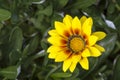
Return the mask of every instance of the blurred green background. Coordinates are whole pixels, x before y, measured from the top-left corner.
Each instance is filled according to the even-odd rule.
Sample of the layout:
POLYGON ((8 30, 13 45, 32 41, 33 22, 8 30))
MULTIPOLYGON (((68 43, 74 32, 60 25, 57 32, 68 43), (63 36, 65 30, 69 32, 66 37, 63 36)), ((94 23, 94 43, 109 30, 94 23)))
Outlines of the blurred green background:
POLYGON ((0 80, 120 80, 120 0, 0 0, 0 80), (47 38, 48 36, 47 31, 53 28, 54 28, 54 21, 62 21, 64 14, 68 14, 72 16, 72 17, 76 16, 80 17, 84 15, 92 17, 94 22, 93 29, 93 31, 104 31, 107 35, 107 37, 103 40, 97 43, 105 47, 106 51, 98 58, 89 58, 90 64, 90 70, 86 71, 82 69, 80 65, 77 65, 77 67, 73 73, 70 73, 68 70, 65 74, 62 70, 62 63, 55 63, 54 60, 48 59, 48 53, 46 53, 47 48, 51 45, 47 42, 47 38))

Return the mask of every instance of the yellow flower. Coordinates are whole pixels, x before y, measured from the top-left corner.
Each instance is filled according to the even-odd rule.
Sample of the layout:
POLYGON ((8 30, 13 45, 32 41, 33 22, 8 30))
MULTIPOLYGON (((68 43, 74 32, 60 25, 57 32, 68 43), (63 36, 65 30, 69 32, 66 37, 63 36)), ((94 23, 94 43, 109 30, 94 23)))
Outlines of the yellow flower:
POLYGON ((48 39, 48 42, 52 44, 48 49, 47 51, 49 54, 48 58, 55 59, 55 62, 63 62, 63 71, 65 72, 69 69, 72 73, 76 67, 77 63, 79 63, 83 69, 88 70, 89 68, 89 64, 88 57, 97 57, 101 55, 101 52, 103 52, 106 50, 101 46, 96 43, 96 42, 104 38, 106 35, 105 33, 100 31, 92 33, 91 32, 92 27, 93 23, 93 21, 91 17, 88 18, 84 16, 81 18, 80 19, 77 17, 72 18, 70 15, 66 15, 63 19, 63 22, 55 21, 55 29, 51 30, 48 32, 50 36, 48 39))

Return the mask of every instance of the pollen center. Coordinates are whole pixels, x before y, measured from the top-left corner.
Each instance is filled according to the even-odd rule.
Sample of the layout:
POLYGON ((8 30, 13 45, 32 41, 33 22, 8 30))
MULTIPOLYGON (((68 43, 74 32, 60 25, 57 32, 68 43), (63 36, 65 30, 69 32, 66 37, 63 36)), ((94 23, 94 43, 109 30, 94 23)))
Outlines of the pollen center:
POLYGON ((79 36, 71 36, 69 39, 68 43, 68 47, 71 51, 75 53, 83 50, 85 46, 85 42, 84 42, 83 38, 82 38, 79 36))

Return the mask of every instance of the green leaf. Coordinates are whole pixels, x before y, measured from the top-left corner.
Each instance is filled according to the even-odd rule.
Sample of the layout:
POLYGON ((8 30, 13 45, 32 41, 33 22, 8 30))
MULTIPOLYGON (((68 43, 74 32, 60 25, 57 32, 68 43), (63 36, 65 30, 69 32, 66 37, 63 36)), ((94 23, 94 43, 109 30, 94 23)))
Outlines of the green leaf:
POLYGON ((54 21, 62 21, 62 16, 58 14, 62 14, 60 13, 54 13, 52 18, 51 20, 51 24, 52 28, 54 25, 54 21))
POLYGON ((108 11, 107 9, 108 13, 112 14, 115 10, 115 4, 111 2, 108 7, 108 11))
POLYGON ((77 9, 75 8, 79 9, 80 8, 81 9, 86 8, 90 6, 96 2, 96 0, 77 0, 75 4, 71 5, 73 6, 73 8, 77 9))
POLYGON ((73 74, 69 73, 58 72, 54 73, 50 76, 52 77, 61 78, 66 78, 72 76, 72 75, 73 74))
POLYGON ((67 4, 68 0, 58 0, 60 6, 63 7, 67 4))
POLYGON ((11 13, 9 11, 4 9, 0 9, 0 21, 3 21, 9 19, 11 17, 11 13))
POLYGON ((120 7, 120 0, 116 0, 116 2, 120 7))
POLYGON ((0 32, 3 27, 3 24, 1 22, 0 25, 0 32))
POLYGON ((36 50, 38 47, 39 42, 39 38, 40 37, 37 36, 33 37, 30 41, 25 47, 23 51, 23 55, 21 56, 25 57, 31 54, 35 51, 36 51, 36 50))
POLYGON ((41 50, 41 51, 37 53, 37 54, 33 56, 33 60, 41 57, 45 56, 46 54, 45 50, 41 50))
MULTIPOLYGON (((79 71, 81 71, 76 67, 75 71, 72 73, 72 76, 68 77, 68 78, 66 78, 65 80, 78 80, 77 78, 79 74, 79 71)), ((79 79, 79 80, 81 80, 79 79)))
POLYGON ((47 16, 50 16, 52 14, 53 10, 53 6, 52 5, 48 5, 45 9, 41 10, 37 13, 42 14, 43 14, 47 16))
POLYGON ((0 74, 4 76, 4 77, 8 79, 12 79, 15 80, 18 74, 17 73, 17 67, 15 66, 9 66, 9 67, 1 69, 0 72, 0 74))
POLYGON ((46 40, 41 40, 41 47, 45 50, 47 50, 48 46, 46 42, 46 40))
POLYGON ((117 34, 115 33, 110 33, 112 34, 108 34, 106 38, 100 42, 100 45, 104 47, 105 48, 105 52, 101 55, 99 62, 100 60, 99 64, 103 62, 104 62, 104 61, 111 53, 111 52, 114 48, 116 42, 117 36, 117 34))
POLYGON ((9 48, 10 52, 9 57, 11 64, 15 64, 17 60, 18 61, 19 60, 22 46, 23 38, 21 29, 18 27, 14 27, 16 28, 13 28, 12 32, 11 32, 9 40, 10 43, 9 46, 10 44, 9 48))
POLYGON ((113 80, 120 80, 120 56, 117 56, 117 57, 114 62, 113 75, 113 80))
POLYGON ((98 59, 97 66, 95 67, 95 71, 98 70, 102 68, 100 65, 104 63, 105 61, 106 63, 106 60, 111 53, 111 52, 114 48, 116 42, 117 36, 115 33, 110 33, 112 34, 106 34, 108 35, 104 38, 106 39, 104 39, 98 43, 105 48, 105 52, 103 53, 102 54, 98 59))
POLYGON ((10 35, 9 42, 10 40, 11 49, 14 50, 20 51, 22 47, 23 37, 23 35, 21 29, 19 27, 15 27, 15 29, 14 27, 10 35))
POLYGON ((98 58, 96 58, 90 57, 89 60, 89 70, 80 69, 80 71, 79 75, 80 79, 84 80, 84 78, 86 78, 89 74, 90 76, 90 73, 94 70, 98 63, 98 58))
MULTIPOLYGON (((24 54, 23 59, 24 65, 22 65, 26 68, 30 65, 33 60, 34 62, 34 60, 44 56, 46 55, 45 50, 43 50, 41 51, 36 54, 32 56, 26 57, 27 55, 24 54)), ((46 61, 47 61, 47 60, 46 59, 46 61)))
POLYGON ((36 36, 32 39, 31 40, 29 44, 28 50, 28 54, 30 54, 34 52, 37 48, 39 43, 39 38, 40 37, 36 36))
POLYGON ((54 68, 52 69, 48 72, 48 73, 45 78, 45 80, 48 80, 51 75, 59 68, 61 67, 61 65, 55 66, 57 65, 52 65, 50 66, 54 68))
MULTIPOLYGON (((98 8, 94 6, 90 6, 89 8, 86 8, 81 11, 84 12, 91 16, 94 20, 95 18, 94 23, 99 21, 101 18, 101 14, 99 9, 98 11, 98 8)), ((101 25, 100 27, 102 27, 101 25)))
POLYGON ((11 53, 9 55, 10 63, 12 64, 16 64, 19 60, 19 59, 21 56, 21 52, 19 51, 11 51, 11 53))
POLYGON ((116 26, 117 29, 116 29, 119 35, 120 35, 120 29, 119 25, 120 25, 119 21, 120 19, 120 15, 116 17, 115 16, 114 22, 116 26))

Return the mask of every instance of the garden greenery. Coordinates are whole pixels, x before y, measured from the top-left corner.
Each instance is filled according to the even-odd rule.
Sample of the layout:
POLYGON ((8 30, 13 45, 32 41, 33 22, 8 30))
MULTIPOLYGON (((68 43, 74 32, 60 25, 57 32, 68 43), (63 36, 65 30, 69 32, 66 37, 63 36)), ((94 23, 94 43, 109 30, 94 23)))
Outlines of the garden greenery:
POLYGON ((0 0, 0 80, 119 80, 120 78, 120 23, 120 0, 0 0), (62 69, 62 62, 54 62, 54 59, 48 59, 49 53, 47 52, 48 48, 52 45, 48 42, 48 38, 51 36, 47 33, 51 30, 54 29, 55 25, 55 21, 63 22, 63 19, 67 14, 74 18, 76 16, 79 18, 83 17, 81 16, 86 16, 87 18, 91 17, 93 21, 92 30, 93 32, 100 31, 105 32, 107 36, 103 39, 97 42, 97 43, 105 48, 105 51, 98 57, 88 57, 89 63, 89 70, 85 70, 80 66, 82 65, 76 65, 76 67, 73 72, 65 69, 65 73, 62 69))

